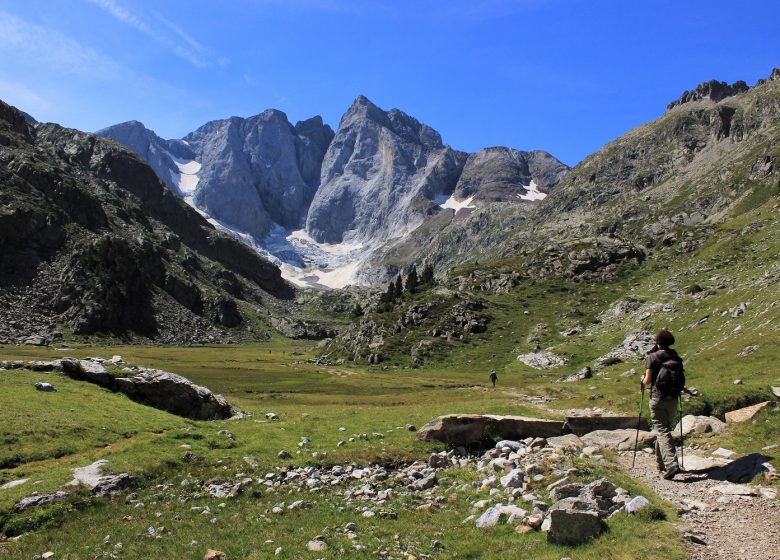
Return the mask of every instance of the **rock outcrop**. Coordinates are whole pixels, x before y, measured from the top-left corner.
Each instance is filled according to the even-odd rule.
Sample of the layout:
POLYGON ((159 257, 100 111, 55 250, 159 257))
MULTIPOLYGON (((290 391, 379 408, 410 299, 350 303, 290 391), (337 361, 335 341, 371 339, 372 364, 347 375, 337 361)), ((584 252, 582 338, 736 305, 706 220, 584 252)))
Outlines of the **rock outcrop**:
POLYGON ((667 110, 687 103, 704 99, 708 99, 714 102, 718 102, 728 97, 734 96, 745 92, 749 89, 748 85, 742 80, 737 81, 732 84, 715 80, 701 83, 692 91, 685 91, 678 100, 673 101, 667 106, 667 110))
POLYGON ((230 418, 234 413, 232 406, 222 395, 215 395, 205 387, 196 385, 184 377, 164 371, 139 367, 126 369, 131 375, 124 377, 110 373, 98 362, 68 358, 61 359, 63 373, 74 379, 91 382, 113 391, 121 392, 137 402, 181 416, 197 420, 209 420, 230 418))

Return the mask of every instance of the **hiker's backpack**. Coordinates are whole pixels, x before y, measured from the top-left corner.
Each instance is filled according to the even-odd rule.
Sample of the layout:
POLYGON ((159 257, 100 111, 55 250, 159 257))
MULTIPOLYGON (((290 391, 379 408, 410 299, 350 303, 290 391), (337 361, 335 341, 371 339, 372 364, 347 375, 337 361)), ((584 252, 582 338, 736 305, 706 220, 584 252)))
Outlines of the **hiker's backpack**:
POLYGON ((662 363, 655 380, 654 389, 663 397, 678 397, 685 387, 685 376, 682 361, 678 359, 668 359, 662 363))

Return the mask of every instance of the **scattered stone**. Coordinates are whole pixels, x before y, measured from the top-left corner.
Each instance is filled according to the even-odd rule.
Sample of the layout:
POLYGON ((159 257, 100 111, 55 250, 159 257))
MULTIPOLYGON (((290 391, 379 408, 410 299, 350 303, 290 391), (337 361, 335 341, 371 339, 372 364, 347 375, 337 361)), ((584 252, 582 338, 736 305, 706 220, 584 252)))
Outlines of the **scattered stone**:
POLYGON ((312 552, 324 552, 328 547, 326 542, 320 538, 316 538, 311 540, 307 543, 307 549, 312 552))
POLYGON ((577 372, 566 377, 560 379, 559 382, 575 382, 584 380, 592 377, 592 372, 590 367, 586 366, 577 372))
POLYGON ((265 414, 266 419, 272 421, 280 420, 277 414, 272 412, 269 412, 265 414))
POLYGON ((753 353, 754 352, 759 349, 759 345, 749 345, 737 354, 740 357, 745 357, 753 353))
POLYGON ((771 391, 774 396, 778 398, 780 398, 780 387, 771 386, 771 391))
POLYGON ((34 384, 34 386, 37 391, 48 392, 55 392, 56 388, 51 384, 46 382, 38 382, 34 384))
POLYGON ((258 469, 259 467, 259 462, 255 459, 252 457, 250 457, 246 456, 248 457, 243 457, 243 460, 253 471, 258 469))
POLYGON ((204 556, 203 560, 225 560, 226 556, 224 552, 210 549, 208 549, 204 556))
POLYGON ((758 453, 753 453, 731 461, 729 464, 714 471, 709 474, 709 478, 721 481, 727 481, 735 483, 742 483, 751 481, 754 477, 760 474, 774 471, 774 469, 768 461, 772 458, 758 453))
POLYGON ((547 445, 555 449, 565 449, 563 448, 580 449, 583 447, 583 442, 576 434, 567 434, 566 435, 547 438, 547 445))
POLYGON ((726 423, 737 423, 749 421, 755 417, 758 413, 772 405, 772 401, 767 401, 736 410, 725 413, 726 423))
POLYGON ((636 496, 627 503, 626 502, 625 508, 626 512, 630 514, 634 514, 650 504, 649 500, 642 496, 636 496))
POLYGON ((277 455, 277 458, 285 460, 287 459, 291 459, 292 457, 291 453, 285 450, 281 450, 277 455))
POLYGON ((501 516, 501 510, 495 507, 491 507, 486 510, 475 522, 476 527, 481 529, 494 527, 498 524, 501 516))
POLYGON ((405 426, 405 430, 414 432, 418 430, 417 429, 415 425, 411 424, 406 424, 405 426))

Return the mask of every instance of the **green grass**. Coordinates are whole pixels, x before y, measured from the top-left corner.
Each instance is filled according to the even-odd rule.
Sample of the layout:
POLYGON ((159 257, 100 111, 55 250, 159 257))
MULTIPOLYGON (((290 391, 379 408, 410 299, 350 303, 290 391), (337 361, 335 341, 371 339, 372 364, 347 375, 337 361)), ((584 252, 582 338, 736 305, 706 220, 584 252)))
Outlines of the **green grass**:
MULTIPOLYGON (((229 558, 266 558, 281 546, 280 558, 335 557, 373 558, 377 549, 443 558, 505 558, 520 551, 535 558, 557 559, 570 552, 546 544, 543 534, 517 535, 507 525, 490 532, 490 546, 485 546, 485 534, 464 521, 472 502, 481 497, 476 490, 461 493, 454 503, 445 497, 468 475, 454 470, 435 492, 446 499, 432 511, 416 510, 420 502, 408 497, 393 497, 384 508, 398 513, 398 520, 363 519, 354 505, 345 502, 340 489, 316 494, 257 491, 229 500, 191 497, 182 480, 205 480, 216 475, 233 479, 248 468, 241 459, 251 455, 261 463, 255 477, 284 464, 389 463, 424 458, 441 445, 420 442, 403 425, 408 422, 419 426, 437 415, 455 411, 536 414, 509 391, 489 389, 469 382, 469 369, 377 371, 316 366, 299 362, 312 352, 312 343, 274 342, 267 345, 177 348, 153 347, 83 347, 60 352, 39 348, 8 347, 0 349, 2 359, 25 359, 120 354, 129 362, 170 369, 220 391, 253 417, 235 421, 193 422, 133 403, 124 397, 57 374, 14 370, 0 373, 0 424, 8 455, 20 457, 0 470, 0 482, 29 477, 28 484, 0 492, 0 521, 8 534, 31 530, 20 541, 0 544, 13 557, 29 557, 52 549, 58 557, 93 558, 122 543, 120 557, 135 558, 148 556, 202 558, 207 547, 226 551, 229 558), (119 498, 110 502, 78 492, 67 502, 20 515, 6 514, 16 500, 32 491, 54 491, 71 478, 70 469, 108 458, 110 471, 129 471, 136 476, 134 492, 142 508, 119 498), (267 513, 277 502, 311 501, 311 508, 278 516, 267 513), (317 555, 305 551, 306 542, 317 534, 325 535, 330 547, 326 553, 317 555), (355 521, 361 550, 354 549, 338 528, 355 521), (37 393, 31 385, 41 378, 55 384, 57 393, 37 393), (336 442, 365 432, 370 436, 337 448, 336 442), (160 538, 145 537, 149 526, 167 528, 160 538), (283 448, 293 452, 293 460, 280 461, 275 454, 283 448), (190 507, 208 505, 213 514, 202 515, 190 507), (225 428, 237 436, 234 442, 216 433, 225 428), (305 434, 312 442, 302 450, 296 445, 305 434), (265 421, 265 411, 279 414, 278 422, 265 421), (185 444, 197 462, 184 461, 185 444), (431 548, 433 540, 440 540, 444 548, 431 548)), ((579 558, 630 558, 643 538, 665 543, 655 557, 683 558, 679 541, 670 525, 619 517, 610 522, 612 532, 576 551, 579 558)))

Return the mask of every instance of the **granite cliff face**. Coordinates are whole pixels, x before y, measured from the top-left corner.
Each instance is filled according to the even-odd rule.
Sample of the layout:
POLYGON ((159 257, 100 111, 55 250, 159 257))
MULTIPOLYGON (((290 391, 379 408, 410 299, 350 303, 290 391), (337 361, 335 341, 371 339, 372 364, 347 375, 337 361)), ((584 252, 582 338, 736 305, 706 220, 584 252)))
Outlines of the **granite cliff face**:
POLYGON ((452 194, 467 155, 442 144, 440 134, 399 110, 383 111, 361 95, 342 118, 338 131, 323 160, 320 188, 312 201, 306 224, 308 234, 318 242, 339 243, 346 240, 352 242, 376 242, 399 236, 418 227, 426 216, 437 210, 433 201, 438 196, 452 194))
POLYGON ((198 175, 198 185, 194 193, 194 204, 230 227, 251 235, 260 242, 277 224, 291 230, 302 228, 305 221, 307 210, 318 187, 320 166, 333 134, 329 126, 323 124, 321 117, 315 117, 292 126, 283 112, 268 110, 247 120, 236 117, 210 122, 184 138, 201 166, 198 175))
POLYGON ((164 140, 138 122, 132 121, 101 130, 97 134, 114 140, 128 147, 148 163, 171 190, 211 217, 230 228, 251 235, 258 244, 278 225, 290 230, 303 227, 309 205, 319 184, 320 165, 334 132, 317 117, 291 125, 283 112, 269 109, 259 115, 246 119, 235 117, 209 122, 180 140, 164 140))

